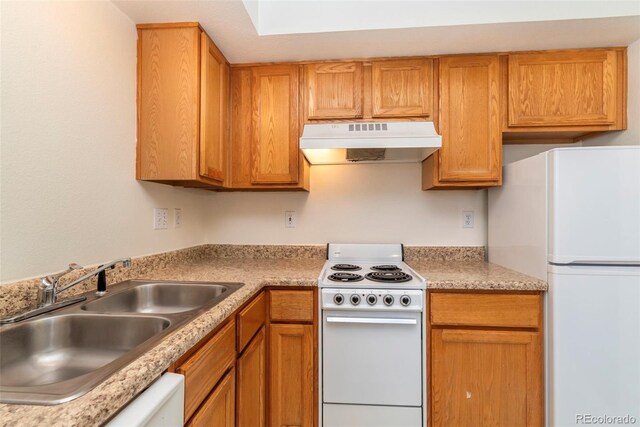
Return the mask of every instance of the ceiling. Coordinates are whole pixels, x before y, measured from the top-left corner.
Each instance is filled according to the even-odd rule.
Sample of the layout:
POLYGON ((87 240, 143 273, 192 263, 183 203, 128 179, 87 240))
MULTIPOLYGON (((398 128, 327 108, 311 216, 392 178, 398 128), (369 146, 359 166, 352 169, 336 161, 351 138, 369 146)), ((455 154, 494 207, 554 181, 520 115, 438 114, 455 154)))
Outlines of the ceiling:
POLYGON ((543 1, 513 1, 507 2, 485 1, 354 1, 300 0, 295 2, 275 0, 201 0, 197 1, 181 0, 114 0, 114 4, 136 23, 198 21, 231 63, 423 55, 591 47, 626 46, 640 38, 640 1, 561 2, 543 1))

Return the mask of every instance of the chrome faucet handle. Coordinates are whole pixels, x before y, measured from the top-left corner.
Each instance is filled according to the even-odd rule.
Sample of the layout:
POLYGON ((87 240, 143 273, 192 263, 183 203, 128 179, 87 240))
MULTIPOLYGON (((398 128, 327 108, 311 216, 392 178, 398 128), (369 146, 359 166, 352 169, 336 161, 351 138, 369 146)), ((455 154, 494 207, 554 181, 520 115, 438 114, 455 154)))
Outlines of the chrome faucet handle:
POLYGON ((71 263, 66 270, 57 274, 48 275, 42 278, 38 290, 38 294, 37 298, 38 302, 38 307, 46 306, 55 303, 56 297, 56 291, 57 285, 60 279, 61 278, 72 271, 82 269, 83 267, 75 263, 71 263))
POLYGON ((48 284, 55 285, 60 279, 60 278, 69 273, 72 271, 82 269, 83 267, 76 263, 70 263, 67 269, 64 271, 57 274, 49 275, 44 278, 45 279, 50 283, 48 284))

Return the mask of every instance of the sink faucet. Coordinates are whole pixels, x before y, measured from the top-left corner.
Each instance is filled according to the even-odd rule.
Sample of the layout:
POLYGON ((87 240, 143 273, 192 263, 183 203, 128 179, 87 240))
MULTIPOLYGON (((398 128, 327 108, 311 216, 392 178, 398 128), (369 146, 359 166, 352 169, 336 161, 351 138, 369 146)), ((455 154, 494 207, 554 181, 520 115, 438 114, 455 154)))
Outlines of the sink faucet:
POLYGON ((122 258, 100 266, 94 271, 88 273, 82 276, 68 284, 60 288, 58 286, 59 280, 65 275, 74 270, 82 269, 79 265, 74 263, 70 264, 68 269, 56 275, 50 275, 42 278, 38 291, 38 307, 46 307, 57 303, 57 296, 64 291, 97 275, 98 276, 97 293, 100 296, 106 294, 106 270, 115 268, 118 263, 122 263, 124 267, 130 267, 131 263, 131 258, 122 258))
POLYGON ((130 267, 131 263, 131 258, 122 258, 100 266, 96 270, 86 274, 66 285, 60 288, 58 286, 60 279, 67 274, 74 270, 83 269, 77 264, 73 263, 69 265, 68 269, 60 273, 46 276, 42 278, 38 289, 37 302, 37 307, 23 312, 20 310, 0 318, 0 325, 9 324, 17 322, 86 300, 87 296, 79 296, 59 301, 57 299, 58 295, 68 289, 94 276, 98 275, 98 288, 96 294, 101 297, 106 291, 106 270, 115 268, 118 263, 122 263, 124 267, 130 267))

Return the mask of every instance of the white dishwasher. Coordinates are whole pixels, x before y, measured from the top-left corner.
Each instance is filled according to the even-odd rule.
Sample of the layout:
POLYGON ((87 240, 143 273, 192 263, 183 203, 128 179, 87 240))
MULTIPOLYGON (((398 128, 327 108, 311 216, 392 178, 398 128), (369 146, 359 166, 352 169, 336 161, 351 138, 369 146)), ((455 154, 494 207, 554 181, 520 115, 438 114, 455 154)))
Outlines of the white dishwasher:
POLYGON ((110 421, 106 425, 110 427, 179 427, 183 426, 184 408, 184 376, 173 373, 165 373, 155 382, 130 403, 110 421))

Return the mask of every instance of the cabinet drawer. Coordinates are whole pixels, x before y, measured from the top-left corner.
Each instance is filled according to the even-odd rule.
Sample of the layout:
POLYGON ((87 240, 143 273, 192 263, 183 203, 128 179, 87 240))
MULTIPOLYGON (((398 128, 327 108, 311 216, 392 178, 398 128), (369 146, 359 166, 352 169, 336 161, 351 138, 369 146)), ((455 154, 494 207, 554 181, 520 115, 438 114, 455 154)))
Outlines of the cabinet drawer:
POLYGON ((305 291, 295 290, 291 291, 285 290, 270 291, 270 317, 272 321, 296 321, 309 322, 313 321, 313 314, 314 310, 313 299, 313 290, 305 291))
POLYGON ((231 321, 189 359, 175 371, 185 376, 185 422, 189 418, 213 388, 226 371, 233 366, 235 359, 235 321, 231 321))
POLYGON ((212 426, 221 427, 231 427, 235 426, 235 370, 232 369, 224 378, 194 415, 186 427, 208 427, 212 426))
POLYGON ((240 353, 249 342, 250 340, 265 322, 266 316, 266 302, 265 293, 262 292, 246 307, 238 314, 237 320, 238 338, 237 345, 238 353, 240 353))
POLYGON ((541 304, 541 299, 539 295, 501 294, 435 293, 430 293, 430 313, 432 325, 471 326, 505 327, 536 328, 540 326, 541 304))

